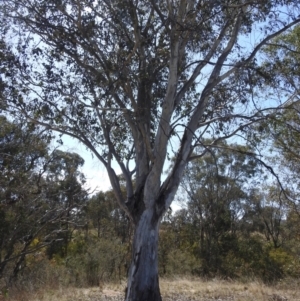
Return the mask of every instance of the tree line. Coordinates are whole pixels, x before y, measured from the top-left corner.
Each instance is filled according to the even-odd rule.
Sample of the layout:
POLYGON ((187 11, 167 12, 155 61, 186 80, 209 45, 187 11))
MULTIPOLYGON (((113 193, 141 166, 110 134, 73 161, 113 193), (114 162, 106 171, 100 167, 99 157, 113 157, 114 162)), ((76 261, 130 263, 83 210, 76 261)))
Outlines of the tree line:
MULTIPOLYGON (((47 283, 51 277, 64 278, 64 285, 83 286, 97 286, 104 281, 122 280, 127 275, 131 259, 133 226, 129 218, 119 207, 112 191, 100 192, 92 195, 85 187, 85 178, 79 169, 85 162, 78 154, 54 149, 50 142, 56 137, 36 127, 30 127, 25 122, 12 121, 1 115, 0 150, 1 215, 0 234, 1 247, 0 270, 1 287, 22 286, 30 280, 36 282, 38 277, 47 283)), ((189 163, 183 178, 178 200, 183 208, 174 212, 169 209, 161 224, 158 255, 160 276, 193 275, 205 277, 223 277, 233 279, 261 279, 267 283, 275 282, 285 277, 299 277, 300 225, 299 204, 293 203, 283 193, 276 179, 266 181, 267 175, 260 163, 253 157, 250 147, 222 142, 214 149, 189 163)), ((278 149, 277 158, 280 168, 291 168, 291 174, 297 167, 293 153, 282 149, 280 144, 274 142, 273 147, 278 149)), ((282 140, 291 139, 290 133, 281 136, 282 140)), ((194 155, 202 152, 200 148, 194 155)), ((125 184, 122 189, 125 195, 125 184)))

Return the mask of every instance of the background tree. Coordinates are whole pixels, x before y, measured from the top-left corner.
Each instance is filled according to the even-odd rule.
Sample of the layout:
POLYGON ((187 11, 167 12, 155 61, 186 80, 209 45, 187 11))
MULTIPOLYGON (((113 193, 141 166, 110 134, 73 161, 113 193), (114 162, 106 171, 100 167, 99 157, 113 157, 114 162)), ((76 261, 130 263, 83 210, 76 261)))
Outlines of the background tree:
POLYGON ((214 274, 220 271, 224 275, 223 261, 229 251, 234 251, 237 246, 237 240, 240 221, 245 213, 244 208, 245 204, 249 203, 251 189, 259 170, 255 158, 246 155, 247 151, 246 147, 235 145, 229 145, 223 142, 219 144, 214 148, 201 157, 189 163, 183 178, 182 186, 188 197, 187 204, 189 214, 193 224, 198 233, 196 236, 199 242, 198 256, 202 261, 201 273, 206 275, 210 273, 214 274), (235 152, 231 151, 235 148, 235 152))
POLYGON ((285 276, 297 275, 297 269, 299 265, 295 251, 298 247, 297 238, 291 232, 297 224, 292 217, 294 211, 282 194, 280 187, 275 185, 265 186, 265 174, 261 172, 261 166, 245 146, 231 145, 223 142, 196 160, 189 163, 184 175, 182 185, 185 192, 181 196, 184 201, 186 208, 178 211, 164 220, 160 234, 163 239, 160 245, 160 258, 162 265, 161 272, 165 274, 182 274, 205 275, 205 277, 230 277, 231 279, 241 277, 259 278, 268 283, 276 281, 285 276), (291 247, 291 236, 295 246, 291 247), (230 151, 235 147, 235 152, 230 151))
MULTIPOLYGON (((56 151, 53 156, 49 150, 49 143, 52 137, 49 133, 25 124, 8 121, 5 117, 0 116, 0 203, 0 213, 1 217, 0 228, 0 273, 1 285, 10 285, 26 265, 26 256, 54 243, 61 239, 60 235, 66 231, 66 223, 76 222, 75 217, 77 213, 71 210, 78 210, 80 203, 75 198, 79 196, 75 188, 64 184, 70 180, 67 167, 62 162, 58 162, 56 157, 58 153, 62 156, 67 157, 73 155, 56 151), (56 168, 63 173, 59 183, 50 181, 51 166, 56 160, 56 168), (72 198, 72 204, 65 196, 72 198), (57 186, 53 192, 53 185, 57 186)), ((76 168, 72 174, 76 174, 78 166, 72 166, 76 168)), ((81 194, 86 194, 80 185, 81 194)), ((84 199, 81 195, 81 204, 84 199)))
POLYGON ((300 159, 299 155, 300 139, 300 117, 299 88, 300 70, 299 66, 300 54, 300 26, 296 27, 281 35, 271 42, 265 47, 265 52, 267 56, 262 67, 267 72, 271 72, 274 76, 274 80, 287 92, 291 92, 286 94, 286 101, 281 107, 276 116, 267 124, 262 124, 263 132, 264 137, 268 137, 271 142, 271 149, 273 149, 273 157, 277 154, 278 159, 272 160, 277 162, 277 164, 280 169, 280 179, 282 182, 282 188, 285 188, 286 197, 295 203, 293 205, 298 212, 299 200, 299 190, 300 184, 297 180, 300 169, 299 168, 300 159), (281 58, 278 60, 275 58, 281 58))
POLYGON ((169 1, 102 1, 96 2, 67 0, 63 1, 3 0, 0 7, 2 20, 8 25, 1 28, 4 37, 15 56, 15 64, 5 76, 7 98, 2 106, 15 115, 22 114, 31 122, 70 136, 85 144, 106 168, 119 205, 127 214, 135 226, 132 261, 129 273, 127 300, 161 300, 158 283, 157 252, 159 222, 172 201, 180 183, 187 162, 191 160, 194 148, 200 144, 205 133, 211 135, 212 145, 239 132, 243 135, 252 124, 270 116, 269 103, 264 104, 258 96, 263 73, 258 70, 256 58, 265 44, 299 22, 299 1, 266 0, 262 1, 204 1, 200 2, 187 0, 169 1), (168 160, 168 150, 174 148, 175 161, 165 180, 161 179, 163 169, 168 160), (119 179, 113 165, 119 165, 126 183, 126 197, 123 196, 119 179), (245 42, 258 32, 261 38, 256 44, 245 47, 245 42))
POLYGON ((267 188, 267 193, 263 194, 259 210, 259 213, 264 224, 264 232, 268 241, 272 241, 274 248, 279 248, 282 244, 283 240, 282 231, 282 224, 285 220, 285 216, 289 210, 287 207, 288 203, 284 196, 280 196, 281 192, 276 186, 272 186, 267 188))
POLYGON ((84 160, 77 154, 55 150, 52 154, 47 167, 47 173, 45 177, 46 181, 44 190, 45 196, 51 207, 55 207, 59 206, 64 213, 64 217, 60 220, 59 233, 57 233, 56 242, 52 244, 50 248, 48 248, 48 255, 51 257, 52 252, 57 253, 59 249, 62 257, 67 256, 68 250, 68 245, 72 237, 72 232, 78 227, 83 227, 82 209, 86 204, 88 193, 83 187, 85 180, 84 175, 80 172, 79 168, 84 164, 84 160))

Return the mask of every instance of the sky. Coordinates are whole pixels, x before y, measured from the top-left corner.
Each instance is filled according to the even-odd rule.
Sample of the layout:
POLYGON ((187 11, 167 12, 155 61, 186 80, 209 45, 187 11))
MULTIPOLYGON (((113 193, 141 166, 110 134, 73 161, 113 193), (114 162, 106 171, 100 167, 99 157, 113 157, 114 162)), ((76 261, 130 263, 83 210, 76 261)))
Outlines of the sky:
MULTIPOLYGON (((67 136, 62 137, 63 145, 58 148, 68 152, 74 152, 80 155, 85 161, 84 165, 81 169, 85 176, 86 180, 85 188, 90 189, 90 193, 95 194, 101 191, 105 192, 111 189, 111 185, 105 168, 102 163, 100 163, 98 159, 92 156, 91 152, 87 150, 87 148, 76 140, 67 136)), ((184 203, 176 197, 171 206, 173 212, 185 207, 184 203)), ((121 171, 117 164, 114 167, 117 174, 122 172, 121 171)), ((53 146, 57 146, 55 143, 53 146)))
MULTIPOLYGON (((91 192, 96 193, 100 191, 106 191, 112 188, 111 187, 107 173, 105 167, 101 164, 97 158, 93 157, 91 152, 87 150, 87 148, 76 140, 67 136, 62 137, 63 145, 58 148, 62 150, 69 152, 74 152, 80 155, 85 161, 84 166, 80 169, 85 175, 86 179, 86 183, 85 188, 91 189, 91 192)), ((118 170, 115 171, 118 172, 118 170)))

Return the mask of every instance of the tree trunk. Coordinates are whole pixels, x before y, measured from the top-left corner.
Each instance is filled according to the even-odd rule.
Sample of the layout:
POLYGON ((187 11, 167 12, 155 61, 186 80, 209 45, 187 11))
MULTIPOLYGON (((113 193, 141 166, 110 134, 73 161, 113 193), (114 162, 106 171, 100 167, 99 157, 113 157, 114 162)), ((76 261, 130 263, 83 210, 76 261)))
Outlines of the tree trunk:
POLYGON ((160 217, 155 214, 155 209, 146 209, 142 214, 140 219, 135 228, 133 243, 133 249, 131 265, 129 270, 128 283, 126 295, 126 301, 161 301, 161 297, 159 288, 158 271, 158 242, 160 217))

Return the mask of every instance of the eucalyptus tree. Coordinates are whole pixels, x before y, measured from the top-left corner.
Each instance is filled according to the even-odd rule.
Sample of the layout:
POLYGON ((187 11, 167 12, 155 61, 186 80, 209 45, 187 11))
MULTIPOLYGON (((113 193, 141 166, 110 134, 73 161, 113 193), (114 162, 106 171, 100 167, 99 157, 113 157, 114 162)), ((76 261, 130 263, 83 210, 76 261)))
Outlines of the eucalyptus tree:
POLYGON ((260 51, 265 44, 299 22, 300 1, 270 0, 239 1, 235 0, 218 1, 170 0, 159 1, 129 0, 78 1, 68 0, 1 0, 2 35, 15 56, 15 64, 8 70, 3 70, 7 87, 7 103, 2 105, 13 114, 26 116, 28 121, 72 137, 84 144, 105 167, 120 207, 124 210, 135 226, 132 261, 129 273, 126 300, 161 300, 158 281, 157 254, 159 222, 170 205, 178 188, 187 162, 193 159, 193 149, 202 142, 203 135, 208 134, 213 138, 211 144, 239 133, 243 136, 249 127, 270 114, 266 107, 274 105, 259 98, 262 76, 267 77, 257 66, 260 51), (175 161, 166 178, 162 178, 163 169, 168 163, 170 152, 174 153, 175 161), (126 184, 126 197, 122 192, 116 166, 120 169, 126 184))
MULTIPOLYGON (((88 193, 84 188, 85 178, 79 167, 83 166, 84 162, 83 158, 76 153, 65 152, 60 150, 54 150, 47 163, 43 193, 46 201, 50 208, 59 208, 61 211, 60 226, 54 224, 52 227, 57 234, 51 236, 54 241, 48 249, 48 254, 51 258, 54 252, 60 253, 61 257, 66 257, 68 253, 68 245, 72 237, 73 231, 77 228, 84 225, 83 216, 83 208, 86 204, 88 193)), ((51 231, 51 225, 48 226, 48 231, 51 231)), ((54 215, 58 213, 55 211, 54 215)))
MULTIPOLYGON (((300 169, 300 157, 299 153, 300 143, 300 100, 299 96, 300 64, 300 26, 298 25, 292 29, 282 34, 272 41, 268 43, 264 50, 266 57, 261 68, 266 72, 273 74, 273 79, 285 92, 287 96, 286 101, 281 107, 274 119, 267 122, 262 123, 262 137, 271 140, 272 150, 274 151, 273 158, 276 153, 276 162, 281 172, 280 178, 282 186, 285 190, 285 196, 289 201, 293 208, 297 210, 299 215, 300 183, 298 180, 298 176, 300 169)), ((282 202, 288 201, 283 198, 282 202)))
POLYGON ((186 203, 190 217, 195 229, 194 239, 198 240, 199 248, 199 254, 196 255, 202 259, 202 273, 207 274, 213 272, 221 271, 225 272, 222 265, 222 260, 228 252, 234 252, 238 245, 236 232, 240 229, 240 225, 244 215, 246 205, 250 203, 251 192, 259 174, 259 165, 247 147, 239 145, 232 145, 222 142, 198 159, 188 163, 181 185, 187 195, 187 199, 186 203), (250 152, 250 156, 246 154, 250 152))
POLYGON ((87 195, 79 181, 78 165, 74 162, 83 163, 83 159, 77 155, 57 151, 51 154, 49 144, 53 135, 49 132, 23 122, 9 121, 4 116, 0 116, 0 247, 0 280, 1 284, 11 285, 26 265, 27 254, 32 254, 43 248, 48 247, 64 239, 70 222, 76 223, 80 207, 85 200, 87 195), (55 164, 55 174, 61 174, 60 178, 51 176, 55 164), (77 176, 71 181, 70 174, 77 176), (70 173, 70 165, 74 171, 70 173), (75 159, 73 162, 70 158, 75 159))
POLYGON ((278 170, 277 176, 278 184, 281 189, 281 195, 279 195, 280 204, 289 204, 290 209, 294 210, 300 217, 300 182, 298 178, 300 170, 300 157, 299 153, 300 141, 300 104, 298 99, 296 101, 297 97, 294 93, 294 98, 289 100, 278 112, 277 116, 266 124, 266 122, 263 122, 264 130, 261 132, 263 144, 265 139, 271 143, 272 156, 270 160, 274 166, 274 169, 278 170))
POLYGON ((26 255, 37 250, 39 245, 31 246, 32 242, 40 234, 44 227, 39 222, 43 216, 47 220, 47 215, 43 209, 39 195, 39 186, 43 169, 42 166, 45 162, 48 151, 47 135, 43 138, 37 131, 23 124, 10 122, 3 116, 0 116, 0 214, 1 218, 0 227, 0 273, 1 285, 3 285, 3 278, 8 285, 14 277, 15 278, 23 266, 26 255), (41 172, 38 171, 40 166, 41 172))

